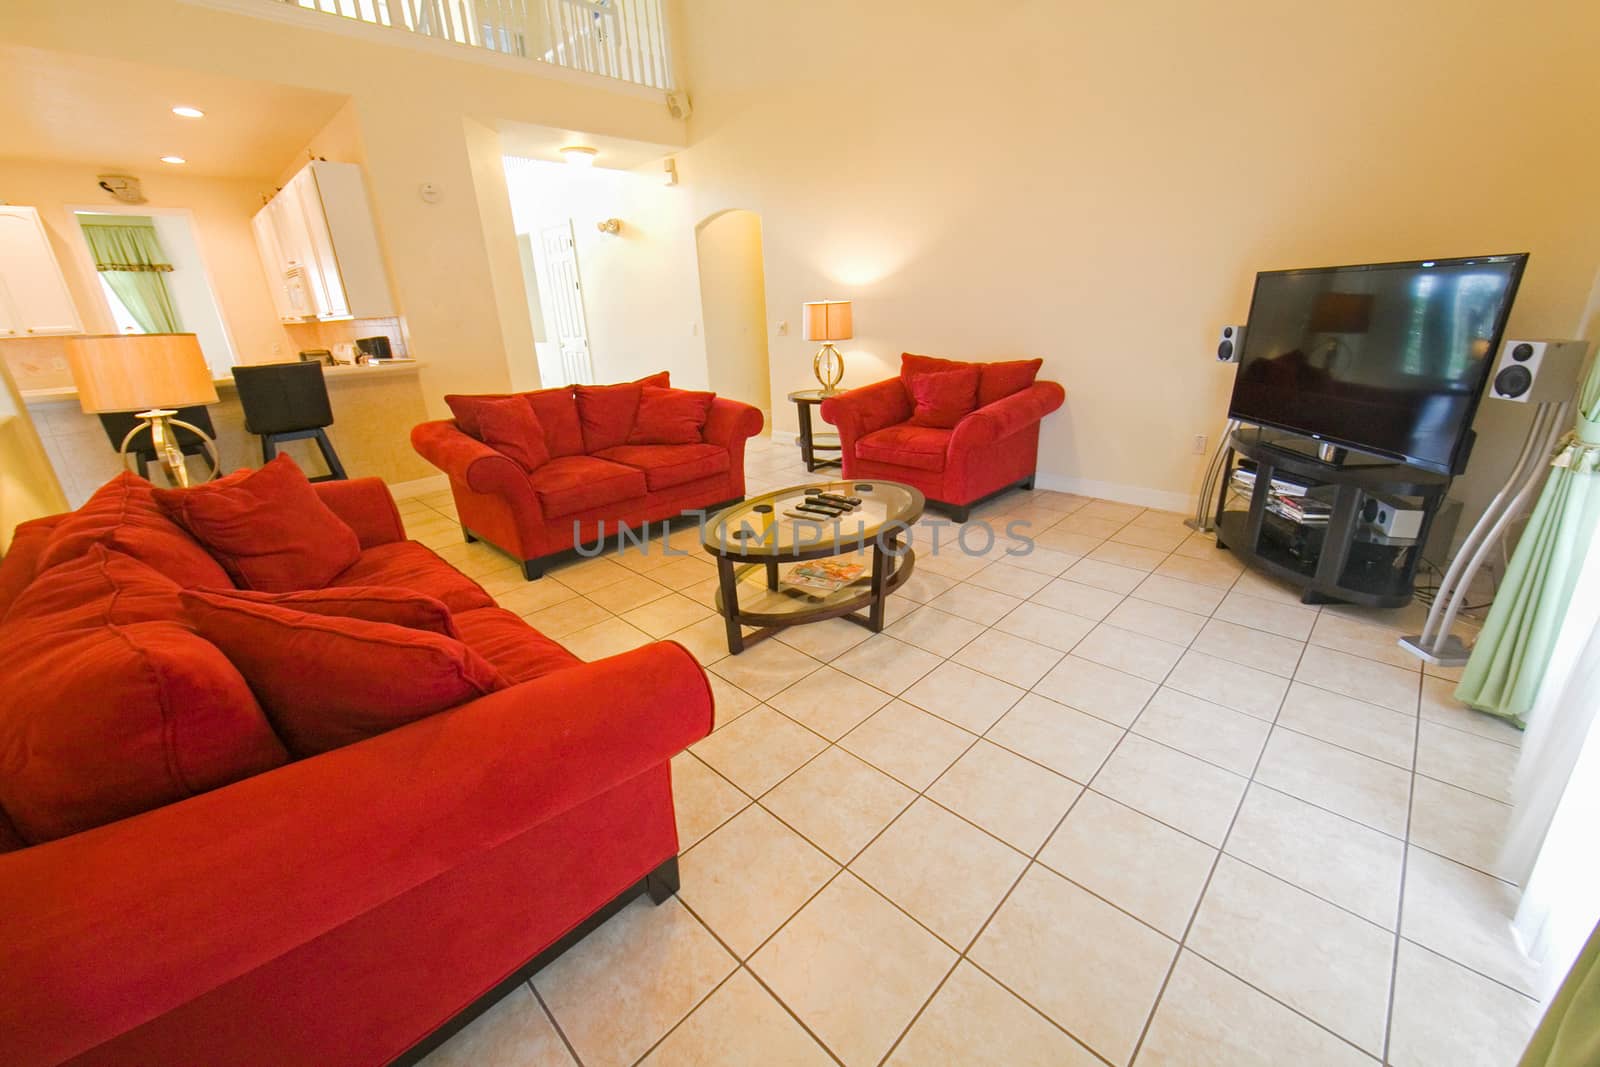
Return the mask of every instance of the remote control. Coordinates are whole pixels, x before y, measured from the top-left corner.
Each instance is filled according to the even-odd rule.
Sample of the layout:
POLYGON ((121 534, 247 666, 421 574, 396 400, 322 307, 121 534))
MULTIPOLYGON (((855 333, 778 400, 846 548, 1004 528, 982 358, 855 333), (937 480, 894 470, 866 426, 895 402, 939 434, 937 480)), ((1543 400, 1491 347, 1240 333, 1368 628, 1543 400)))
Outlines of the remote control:
MULTIPOLYGON (((785 510, 784 515, 791 518, 811 522, 819 522, 825 517, 820 514, 812 512, 803 512, 795 510, 785 510)), ((826 516, 830 518, 833 516, 826 516)))
POLYGON ((796 505, 802 508, 808 508, 816 510, 824 510, 833 515, 843 515, 854 509, 847 506, 841 506, 819 497, 809 499, 803 503, 796 505))
POLYGON ((860 498, 852 497, 847 497, 839 494, 829 493, 821 493, 817 497, 822 500, 834 502, 843 505, 847 505, 852 508, 858 507, 862 502, 860 498))

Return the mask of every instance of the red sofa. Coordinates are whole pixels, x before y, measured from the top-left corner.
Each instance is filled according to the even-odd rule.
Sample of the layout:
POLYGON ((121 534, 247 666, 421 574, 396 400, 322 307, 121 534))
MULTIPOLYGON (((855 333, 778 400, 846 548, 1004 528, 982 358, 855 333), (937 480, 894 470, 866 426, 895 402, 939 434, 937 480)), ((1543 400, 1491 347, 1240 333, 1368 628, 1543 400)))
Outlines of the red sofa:
POLYGON ((448 475, 465 538, 489 543, 521 562, 527 579, 540 578, 546 564, 576 546, 615 535, 619 528, 670 519, 686 512, 715 510, 744 499, 744 443, 763 428, 761 410, 734 400, 670 389, 664 372, 638 382, 599 387, 570 386, 527 393, 477 397, 448 396, 456 419, 425 422, 412 429, 411 440, 417 452, 448 475), (646 388, 707 399, 704 422, 678 443, 630 443, 638 399, 628 408, 626 393, 646 388), (474 407, 509 396, 523 397, 534 412, 541 440, 535 457, 518 459, 482 439, 474 407))
MULTIPOLYGON (((420 1056, 563 947, 646 888, 659 902, 676 889, 676 838, 668 761, 712 727, 712 699, 703 671, 683 647, 664 641, 591 663, 581 662, 501 608, 479 587, 422 546, 408 541, 387 489, 375 479, 317 484, 316 493, 359 537, 360 559, 330 584, 388 584, 429 594, 448 604, 465 643, 514 682, 508 688, 369 738, 95 827, 34 844, 0 811, 0 1062, 7 1064, 377 1064, 420 1056)), ((114 502, 90 556, 131 560, 170 576, 200 548, 138 490, 114 502)), ((24 524, 0 567, 0 639, 11 650, 44 624, 23 613, 62 562, 41 570, 65 516, 24 524)), ((17 731, 0 718, 0 777, 19 770, 17 731)), ((0 717, 40 672, 0 675, 0 717)), ((135 709, 105 693, 116 714, 181 715, 183 709, 135 709)), ((100 607, 85 604, 79 622, 90 626, 100 607)))
POLYGON ((958 521, 965 521, 973 504, 1013 486, 1034 487, 1041 420, 1064 403, 1065 391, 1057 382, 1034 380, 1042 360, 983 364, 967 363, 904 353, 901 376, 824 399, 820 409, 823 419, 839 428, 844 478, 885 479, 912 485, 922 491, 930 503, 943 507, 958 521), (971 408, 960 403, 943 418, 920 419, 910 380, 919 376, 946 373, 972 371, 971 408))

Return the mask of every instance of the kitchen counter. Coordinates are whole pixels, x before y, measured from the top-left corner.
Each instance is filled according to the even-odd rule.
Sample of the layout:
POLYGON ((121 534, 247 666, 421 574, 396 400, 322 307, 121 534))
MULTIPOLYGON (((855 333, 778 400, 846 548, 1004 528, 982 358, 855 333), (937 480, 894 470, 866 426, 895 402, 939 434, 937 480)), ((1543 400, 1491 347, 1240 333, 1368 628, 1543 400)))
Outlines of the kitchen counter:
MULTIPOLYGON (((428 418, 418 377, 419 361, 323 367, 335 421, 327 431, 350 477, 377 476, 393 484, 434 476, 438 472, 412 450, 409 439, 410 428, 428 418)), ((77 507, 99 486, 122 470, 121 462, 96 415, 82 413, 75 388, 66 386, 19 391, 71 506, 77 507)), ((208 406, 224 471, 261 464, 260 439, 247 433, 232 377, 216 380, 219 402, 208 406)), ((313 477, 326 471, 313 442, 295 441, 279 446, 313 477)), ((201 477, 204 464, 196 457, 189 462, 195 477, 201 477)), ((161 476, 153 466, 151 474, 161 485, 161 476)))
MULTIPOLYGON (((415 375, 422 364, 417 360, 392 360, 386 362, 363 364, 346 364, 323 367, 325 381, 334 382, 347 378, 359 378, 376 374, 403 375, 415 375)), ((77 399, 76 386, 65 386, 21 390, 20 394, 24 401, 29 403, 38 400, 77 399)), ((219 394, 236 388, 231 376, 212 379, 219 394)))

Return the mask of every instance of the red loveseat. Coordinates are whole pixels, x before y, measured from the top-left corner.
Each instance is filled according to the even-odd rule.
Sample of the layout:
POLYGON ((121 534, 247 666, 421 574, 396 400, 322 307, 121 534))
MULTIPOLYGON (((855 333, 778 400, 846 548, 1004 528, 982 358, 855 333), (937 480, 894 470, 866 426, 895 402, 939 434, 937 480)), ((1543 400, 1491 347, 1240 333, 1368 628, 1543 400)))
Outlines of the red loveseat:
POLYGON ((1034 380, 1042 360, 982 364, 961 362, 905 353, 900 377, 841 393, 823 401, 820 415, 840 431, 843 477, 892 480, 914 486, 959 521, 965 521, 973 504, 1014 486, 1033 488, 1041 420, 1064 403, 1065 391, 1057 382, 1034 380), (950 403, 949 396, 935 396, 933 405, 919 405, 913 386, 923 375, 960 380, 948 383, 965 396, 950 403))
MULTIPOLYGON (((405 535, 388 490, 375 479, 317 484, 314 491, 359 537, 360 559, 329 584, 388 584, 426 593, 448 604, 463 641, 514 683, 505 689, 341 748, 291 762, 103 825, 32 843, 16 808, 0 817, 0 1062, 7 1064, 373 1064, 416 1059, 547 960, 643 890, 660 902, 676 890, 676 838, 668 761, 712 726, 712 699, 702 669, 681 646, 663 641, 586 665, 497 606, 481 588, 405 535)), ((47 624, 27 609, 61 584, 62 556, 116 560, 122 574, 153 570, 158 589, 211 573, 216 564, 138 486, 112 500, 98 496, 77 513, 24 524, 0 567, 0 636, 12 657, 0 679, 0 785, 34 771, 6 719, 42 676, 71 677, 72 663, 13 671, 15 650, 47 624), (63 546, 64 522, 97 508, 98 526, 63 546)), ((172 640, 203 641, 179 621, 114 622, 154 602, 124 594, 117 606, 71 603, 71 585, 54 603, 74 627, 108 626, 111 643, 141 627, 164 627, 172 640)), ((78 704, 84 721, 131 716, 180 726, 194 718, 186 707, 138 708, 123 693, 105 692, 78 704)))
POLYGON ((529 581, 542 576, 545 565, 574 547, 617 535, 617 529, 725 507, 744 499, 744 443, 763 428, 760 409, 711 394, 671 389, 664 372, 636 382, 600 387, 570 386, 518 394, 447 397, 456 418, 418 424, 410 436, 417 452, 448 475, 465 538, 487 542, 521 562, 529 581), (649 402, 692 403, 698 397, 704 414, 644 433, 649 402), (534 415, 519 426, 496 436, 487 424, 486 407, 518 397, 534 415))

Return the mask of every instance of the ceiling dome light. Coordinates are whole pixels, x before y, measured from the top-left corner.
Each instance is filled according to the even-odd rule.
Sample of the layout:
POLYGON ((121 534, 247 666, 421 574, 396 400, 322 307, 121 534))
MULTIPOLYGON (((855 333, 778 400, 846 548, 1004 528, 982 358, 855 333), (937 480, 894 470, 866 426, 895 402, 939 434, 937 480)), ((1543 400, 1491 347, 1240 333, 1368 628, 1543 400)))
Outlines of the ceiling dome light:
POLYGON ((181 117, 196 119, 203 118, 205 113, 201 109, 190 106, 185 105, 181 106, 176 106, 171 109, 172 113, 181 117))
POLYGON ((594 147, 579 145, 569 145, 561 148, 560 152, 567 163, 577 166, 586 167, 592 166, 598 153, 594 147))
POLYGON ((161 156, 160 161, 168 164, 179 165, 184 164, 188 161, 184 157, 173 155, 161 156))

